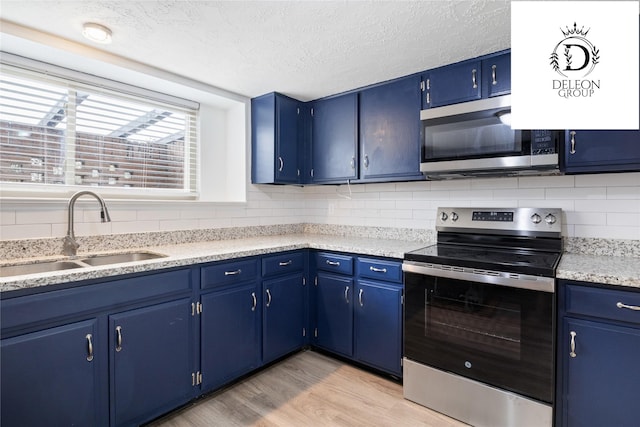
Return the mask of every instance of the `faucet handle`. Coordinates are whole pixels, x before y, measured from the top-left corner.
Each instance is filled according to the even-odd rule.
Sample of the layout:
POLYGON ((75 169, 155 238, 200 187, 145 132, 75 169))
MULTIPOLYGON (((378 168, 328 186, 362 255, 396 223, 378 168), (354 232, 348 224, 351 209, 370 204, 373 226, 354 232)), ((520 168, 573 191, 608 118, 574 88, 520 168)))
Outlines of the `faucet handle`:
POLYGON ((80 245, 76 242, 74 238, 69 235, 68 235, 64 237, 63 245, 63 249, 62 251, 64 255, 71 256, 75 256, 80 245))

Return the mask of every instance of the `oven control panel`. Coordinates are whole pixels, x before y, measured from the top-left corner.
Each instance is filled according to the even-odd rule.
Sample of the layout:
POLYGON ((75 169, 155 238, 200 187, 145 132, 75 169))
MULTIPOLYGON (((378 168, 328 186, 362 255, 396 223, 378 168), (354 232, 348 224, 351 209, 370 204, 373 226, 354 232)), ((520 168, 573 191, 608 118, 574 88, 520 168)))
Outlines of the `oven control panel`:
POLYGON ((531 235, 551 236, 556 234, 559 236, 562 230, 562 210, 557 208, 470 208, 466 207, 448 208, 438 208, 436 230, 441 231, 463 232, 468 231, 493 232, 498 234, 531 235))

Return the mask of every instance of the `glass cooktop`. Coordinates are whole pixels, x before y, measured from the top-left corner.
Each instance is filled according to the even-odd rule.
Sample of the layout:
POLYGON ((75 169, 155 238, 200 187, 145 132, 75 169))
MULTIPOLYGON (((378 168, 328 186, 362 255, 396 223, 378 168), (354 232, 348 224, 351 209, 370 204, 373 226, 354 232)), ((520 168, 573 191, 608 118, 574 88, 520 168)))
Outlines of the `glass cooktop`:
POLYGON ((413 261, 483 269, 553 277, 561 256, 560 252, 531 251, 519 249, 503 249, 444 244, 440 243, 406 253, 404 259, 413 261))

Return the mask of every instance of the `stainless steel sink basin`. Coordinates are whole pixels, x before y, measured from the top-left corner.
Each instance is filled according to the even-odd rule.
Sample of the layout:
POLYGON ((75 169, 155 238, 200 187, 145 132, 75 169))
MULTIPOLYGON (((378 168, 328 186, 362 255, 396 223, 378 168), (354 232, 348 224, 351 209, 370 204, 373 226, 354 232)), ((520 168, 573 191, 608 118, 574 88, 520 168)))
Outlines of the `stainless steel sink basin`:
POLYGON ((83 268, 94 266, 100 266, 148 260, 166 257, 166 255, 149 252, 132 252, 134 253, 112 254, 89 256, 80 259, 51 261, 44 261, 32 263, 6 266, 0 266, 0 277, 5 277, 58 271, 65 270, 83 268))
POLYGON ((141 261, 166 257, 166 255, 159 254, 148 252, 137 252, 133 253, 116 254, 104 255, 98 255, 86 258, 83 258, 79 261, 90 266, 99 266, 122 263, 141 261))
POLYGON ((78 268, 82 268, 83 266, 75 262, 69 261, 50 261, 46 262, 41 262, 26 264, 7 266, 0 267, 0 277, 7 277, 11 276, 31 274, 49 272, 72 269, 78 268))

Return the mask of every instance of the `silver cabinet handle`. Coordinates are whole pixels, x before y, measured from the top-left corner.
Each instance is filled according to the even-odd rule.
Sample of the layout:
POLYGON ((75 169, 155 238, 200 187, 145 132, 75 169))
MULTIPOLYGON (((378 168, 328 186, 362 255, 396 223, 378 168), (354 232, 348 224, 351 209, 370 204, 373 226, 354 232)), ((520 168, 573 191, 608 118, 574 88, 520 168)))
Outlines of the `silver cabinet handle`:
POLYGON ((340 266, 340 262, 338 261, 334 261, 326 260, 326 264, 332 266, 340 266))
POLYGON ((575 351, 576 347, 575 337, 577 335, 575 331, 571 331, 570 333, 571 339, 571 344, 570 342, 571 348, 570 357, 575 358, 577 355, 575 351))
POLYGON ((349 304, 348 294, 349 288, 349 286, 346 286, 344 292, 344 297, 347 304, 349 304))
POLYGON ((431 103, 430 98, 430 94, 431 93, 427 92, 426 99, 426 103, 429 104, 431 103))
POLYGON ((365 155, 364 160, 364 164, 365 168, 368 168, 369 164, 369 160, 368 155, 365 155))
POLYGON ((252 301, 252 306, 251 311, 255 311, 255 310, 257 306, 257 300, 255 292, 253 292, 251 293, 252 301))
POLYGON ((285 262, 279 262, 279 266, 288 266, 292 264, 292 260, 289 260, 285 262))
POLYGON ((359 292, 358 297, 360 306, 362 307, 363 305, 363 298, 362 300, 363 293, 363 289, 360 289, 359 292))
POLYGON ((377 268, 373 266, 370 266, 370 271, 375 272, 383 273, 387 273, 387 269, 385 268, 377 268))
POLYGON ((284 164, 282 157, 278 156, 280 157, 278 157, 279 165, 278 171, 282 172, 281 171, 283 170, 284 164))
POLYGON ((492 65, 492 85, 496 85, 497 83, 497 74, 496 69, 497 71, 497 67, 496 65, 492 65))
POLYGON ((570 150, 570 154, 574 154, 576 153, 575 146, 576 143, 575 138, 576 132, 574 131, 570 131, 570 141, 571 145, 570 150))
POLYGON ((272 299, 272 297, 269 289, 266 289, 267 298, 266 307, 269 307, 271 303, 272 299))
POLYGON ((635 311, 640 311, 640 306, 638 306, 628 305, 621 302, 617 302, 616 305, 616 307, 623 309, 627 309, 635 311))
POLYGON ((426 82, 426 92, 427 90, 426 99, 426 103, 429 104, 430 104, 431 100, 430 99, 430 91, 429 93, 430 87, 430 79, 427 79, 426 82))
POLYGON ((122 349, 122 328, 121 326, 117 326, 116 328, 117 340, 116 345, 116 349, 115 347, 116 352, 120 352, 122 349))
POLYGON ((472 71, 472 81, 473 87, 474 89, 478 87, 477 84, 477 71, 478 70, 474 69, 472 71))
POLYGON ((241 274, 241 269, 238 269, 234 271, 225 271, 224 275, 227 276, 232 275, 236 275, 241 274))
POLYGON ((91 361, 92 361, 94 357, 93 353, 92 334, 88 334, 86 335, 87 345, 87 355, 86 360, 90 362, 91 361))
POLYGON ((350 165, 352 169, 355 169, 355 157, 352 157, 351 162, 350 160, 350 165))

